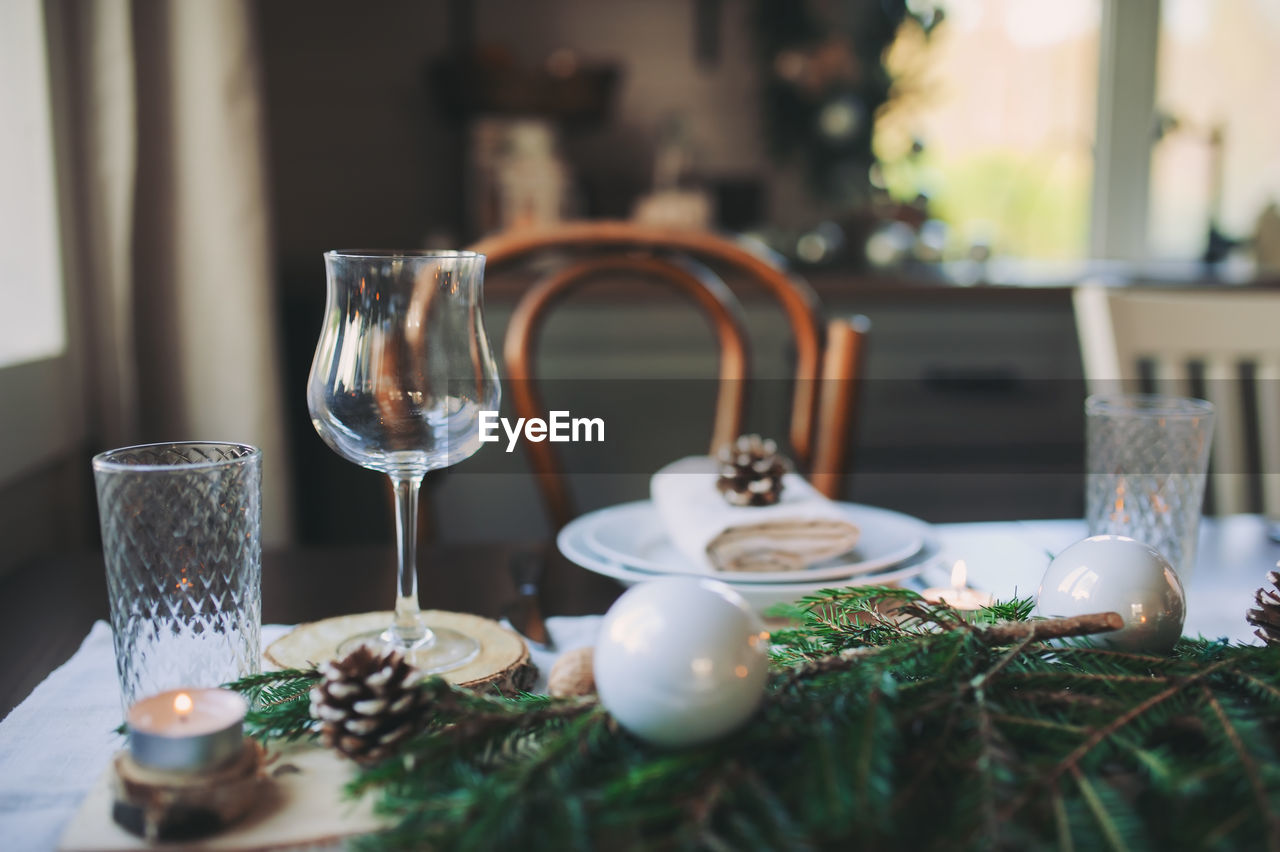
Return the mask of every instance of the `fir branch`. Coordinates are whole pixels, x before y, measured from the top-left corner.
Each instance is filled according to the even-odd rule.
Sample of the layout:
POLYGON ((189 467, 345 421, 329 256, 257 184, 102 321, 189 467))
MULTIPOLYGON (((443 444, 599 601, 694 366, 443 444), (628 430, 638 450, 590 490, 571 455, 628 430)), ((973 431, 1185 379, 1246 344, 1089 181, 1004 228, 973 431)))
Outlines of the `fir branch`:
POLYGON ((1080 770, 1078 766, 1072 765, 1069 770, 1093 815, 1098 822, 1111 848, 1117 852, 1126 852, 1130 847, 1125 841, 1115 819, 1103 802, 1102 798, 1092 784, 1080 770))
POLYGON ((1055 649, 1055 652, 1065 658, 1082 655, 1106 658, 1115 662, 1137 663, 1144 664, 1151 668, 1162 669, 1176 666, 1179 662, 1176 657, 1165 657, 1118 650, 1092 645, 1064 645, 1055 649))
POLYGON ((1061 669, 1042 671, 1022 671, 1011 673, 1006 677, 1024 680, 1065 679, 1081 681, 1090 681, 1114 685, 1127 683, 1132 684, 1156 684, 1169 682, 1171 678, 1164 676, 1132 674, 1118 674, 1106 672, 1084 672, 1061 669))
MULTIPOLYGON (((1024 607, 999 604, 975 615, 933 605, 904 590, 841 589, 808 598, 795 608, 800 623, 774 633, 773 669, 760 710, 741 730, 717 741, 680 751, 651 747, 626 732, 592 699, 478 695, 434 679, 421 685, 431 696, 429 727, 395 759, 360 770, 350 793, 376 796, 376 807, 395 821, 392 830, 359 841, 369 849, 612 848, 712 849, 943 848, 965 845, 1036 849, 1238 847, 1268 842, 1254 829, 1275 823, 1268 807, 1280 798, 1280 651, 1183 638, 1168 657, 1090 647, 1085 639, 1045 643, 1042 625, 1024 607), (1017 634, 992 635, 1012 613, 1017 634)), ((290 730, 313 674, 270 673, 247 685, 268 700, 256 710, 281 731, 290 730)))
POLYGON ((1121 705, 1115 698, 1106 698, 1089 694, 1062 689, 1060 690, 1038 691, 1026 690, 1020 691, 1017 697, 1019 701, 1033 704, 1086 706, 1092 709, 1114 708, 1121 705))
POLYGON ((1074 734, 1086 733, 1090 730, 1087 726, 1079 725, 1073 725, 1048 719, 1038 719, 1010 714, 1000 713, 991 715, 991 719, 998 723, 1022 726, 1044 728, 1074 734))
POLYGON ((1034 597, 1012 598, 1006 601, 995 601, 979 610, 976 623, 1022 622, 1030 620, 1035 609, 1036 601, 1034 597))
POLYGON ((1221 844, 1249 818, 1253 813, 1250 807, 1246 806, 1239 809, 1221 823, 1213 828, 1203 839, 1203 848, 1212 848, 1221 844))
POLYGON ((1055 825, 1057 832, 1057 847, 1060 852, 1074 852, 1074 843, 1072 837, 1069 820, 1064 801, 1057 782, 1052 785, 1051 796, 1051 801, 1055 825))
POLYGON ((1280 689, 1268 683, 1249 673, 1232 670, 1231 674, 1247 686, 1250 692, 1261 699, 1273 703, 1280 704, 1280 689))
POLYGON ((265 707, 282 704, 308 697, 310 689, 321 677, 316 670, 287 669, 250 675, 227 684, 223 687, 240 692, 249 700, 251 706, 265 707))
POLYGON ((246 676, 225 686, 243 693, 252 707, 244 719, 248 734, 265 742, 276 740, 294 741, 312 736, 316 733, 316 725, 310 714, 309 691, 321 677, 316 670, 287 669, 246 676))
MULTIPOLYGON (((907 804, 915 799, 917 791, 931 778, 936 768, 945 754, 944 750, 939 748, 930 751, 912 779, 903 789, 902 793, 894 804, 895 811, 899 810, 907 804)), ((953 705, 949 710, 936 740, 941 743, 951 742, 958 716, 957 705, 953 705)))
MULTIPOLYGON (((1095 729, 1052 770, 1039 780, 1040 785, 1053 782, 1066 771, 1075 771, 1081 759, 1090 751, 1109 736, 1175 695, 1183 689, 1204 678, 1224 665, 1226 661, 1221 661, 1184 680, 1177 681, 1165 689, 1141 702, 1105 725, 1095 729)), ((1012 803, 1001 815, 1001 819, 1008 819, 1025 805, 1030 798, 1030 790, 1012 803)))
POLYGON ((1280 851, 1280 817, 1272 809, 1270 800, 1260 776, 1259 767, 1245 747, 1239 733, 1229 719, 1221 704, 1211 690, 1201 682, 1200 688, 1244 769, 1254 796, 1267 828, 1267 848, 1272 852, 1280 851))
MULTIPOLYGON (((967 687, 980 693, 985 684, 999 674, 1014 661, 1020 658, 1027 648, 1036 638, 1036 633, 1028 633, 1013 647, 1009 649, 998 659, 994 665, 974 677, 967 687)), ((981 636, 985 641, 989 634, 988 630, 982 632, 981 636)))
POLYGON ((983 845, 987 848, 999 847, 999 822, 995 807, 998 785, 994 776, 993 764, 1007 759, 1008 746, 998 734, 994 726, 980 681, 975 685, 971 680, 978 723, 979 742, 981 747, 976 766, 982 788, 983 845))
POLYGON ((246 693, 264 686, 275 686, 299 680, 314 680, 320 678, 316 668, 306 669, 291 668, 274 670, 248 675, 225 684, 224 688, 246 693))

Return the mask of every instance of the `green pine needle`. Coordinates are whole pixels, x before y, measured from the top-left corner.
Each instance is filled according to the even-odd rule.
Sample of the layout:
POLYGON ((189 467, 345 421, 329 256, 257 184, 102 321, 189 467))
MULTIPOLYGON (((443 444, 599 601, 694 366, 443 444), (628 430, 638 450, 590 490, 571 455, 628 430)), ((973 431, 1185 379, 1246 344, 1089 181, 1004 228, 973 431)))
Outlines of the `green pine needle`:
MULTIPOLYGON (((1083 639, 1047 644, 1025 641, 997 645, 983 637, 988 624, 1031 619, 1031 598, 1010 599, 968 615, 925 602, 915 592, 892 588, 829 589, 784 608, 795 625, 773 633, 772 672, 761 708, 744 727, 715 742, 680 750, 654 748, 622 730, 594 700, 475 694, 430 680, 430 725, 395 758, 358 772, 349 794, 373 796, 395 827, 359 841, 365 849, 648 849, 988 848, 1133 850, 1254 847, 1280 849, 1280 650, 1184 638, 1169 656, 1112 651, 1083 639)), ((253 730, 266 738, 310 736, 307 694, 317 674, 294 670, 247 679, 235 685, 255 700, 253 730)))

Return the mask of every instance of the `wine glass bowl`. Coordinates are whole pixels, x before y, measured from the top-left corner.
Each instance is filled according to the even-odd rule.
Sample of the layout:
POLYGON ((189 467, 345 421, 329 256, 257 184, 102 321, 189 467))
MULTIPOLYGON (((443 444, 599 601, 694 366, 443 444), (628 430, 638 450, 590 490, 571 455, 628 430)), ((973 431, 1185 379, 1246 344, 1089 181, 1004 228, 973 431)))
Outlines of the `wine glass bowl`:
POLYGON ((308 382, 307 401, 314 428, 327 445, 343 458, 389 476, 395 493, 398 564, 398 588, 394 623, 382 633, 352 637, 339 647, 340 654, 361 643, 394 647, 408 654, 414 665, 427 672, 444 671, 464 664, 480 651, 477 640, 450 629, 432 629, 422 618, 417 595, 416 552, 417 494, 427 472, 458 463, 473 455, 480 446, 479 417, 482 410, 497 410, 500 394, 495 365, 483 322, 482 295, 484 257, 471 252, 335 251, 326 252, 327 294, 325 314, 308 382))

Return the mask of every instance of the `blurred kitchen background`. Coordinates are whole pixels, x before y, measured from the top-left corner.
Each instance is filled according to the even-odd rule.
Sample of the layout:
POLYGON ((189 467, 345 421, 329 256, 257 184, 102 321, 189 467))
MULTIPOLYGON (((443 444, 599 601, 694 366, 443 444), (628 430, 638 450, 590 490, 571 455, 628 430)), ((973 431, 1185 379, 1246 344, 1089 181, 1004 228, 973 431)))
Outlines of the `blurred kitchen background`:
MULTIPOLYGON (((269 543, 389 542, 391 519, 384 478, 335 457, 311 430, 303 393, 324 300, 323 250, 342 247, 460 247, 495 231, 572 219, 628 219, 729 232, 764 244, 817 290, 828 312, 866 314, 873 330, 845 497, 941 521, 1079 516, 1082 507, 1083 377, 1069 288, 1085 279, 1127 286, 1230 288, 1280 285, 1280 3, 1270 0, 479 0, 96 2, 12 0, 4 114, 17 116, 4 141, 4 300, 0 329, 0 530, 7 541, 0 568, 49 549, 93 546, 96 522, 87 460, 106 445, 195 436, 260 441, 272 452, 269 543), (147 329, 168 302, 176 302, 175 341, 155 340, 147 329), (102 350, 115 334, 119 370, 104 376, 102 350), (223 288, 242 316, 216 326, 223 288), (194 362, 236 373, 234 382, 199 374, 194 362), (169 349, 211 335, 171 366, 169 349), (108 275, 133 282, 104 299, 108 275), (121 149, 127 169, 101 169, 121 149), (111 394, 125 374, 134 392, 111 394)), ((619 306, 607 296, 575 303, 546 335, 546 374, 598 380, 714 375, 715 345, 686 307, 663 296, 619 306), (664 328, 662 359, 647 341, 664 328)), ((547 532, 523 458, 488 446, 473 460, 427 480, 425 511, 436 538, 537 537, 547 532)), ((746 300, 762 383, 749 426, 781 435, 789 348, 781 318, 746 300)), ((666 411, 617 414, 652 425, 654 442, 675 456, 699 450, 709 430, 709 410, 675 423, 666 411)), ((645 496, 645 471, 620 461, 617 476, 578 476, 586 506, 645 496)), ((526 280, 489 280, 486 315, 496 350, 526 280)), ((574 411, 591 415, 589 383, 574 411)))

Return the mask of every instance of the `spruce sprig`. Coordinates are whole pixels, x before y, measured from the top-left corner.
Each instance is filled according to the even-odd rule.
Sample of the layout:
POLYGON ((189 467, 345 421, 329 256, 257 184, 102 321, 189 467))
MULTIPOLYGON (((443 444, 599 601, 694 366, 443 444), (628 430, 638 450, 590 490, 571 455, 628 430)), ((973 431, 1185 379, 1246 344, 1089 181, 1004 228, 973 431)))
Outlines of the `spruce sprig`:
POLYGON ((321 678, 317 670, 287 669, 247 676, 225 686, 243 693, 250 703, 250 709, 245 720, 246 729, 253 736, 265 742, 276 740, 294 741, 315 734, 316 724, 310 713, 309 693, 311 688, 321 678))
MULTIPOLYGON (((431 680, 433 723, 398 756, 359 773, 351 794, 374 796, 395 827, 360 840, 364 848, 537 849, 611 848, 740 849, 902 848, 937 849, 1121 849, 1280 848, 1280 650, 1184 638, 1169 656, 1119 652, 1076 639, 1044 642, 1025 598, 964 616, 899 589, 833 589, 803 600, 789 610, 798 625, 774 633, 773 672, 760 710, 746 726, 721 740, 681 751, 653 748, 620 729, 596 701, 478 695, 431 680)), ((252 687, 284 701, 260 707, 262 730, 300 731, 296 711, 314 674, 297 672, 269 676, 252 687)))

